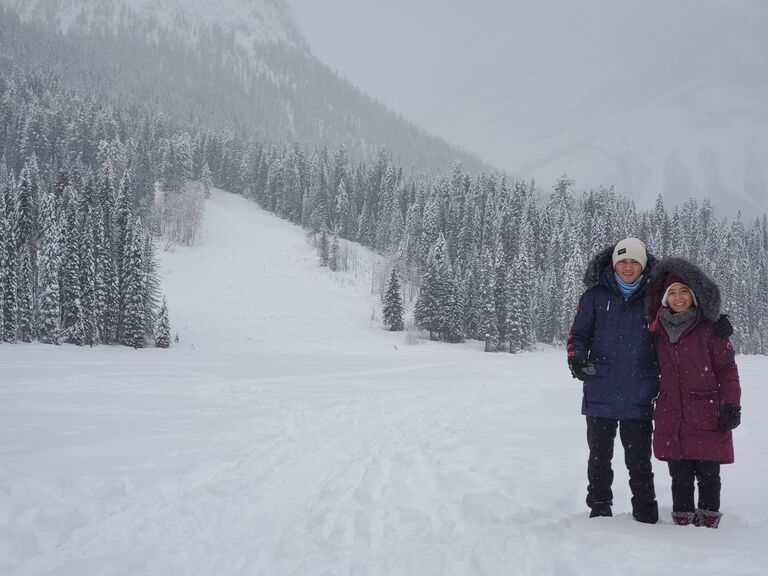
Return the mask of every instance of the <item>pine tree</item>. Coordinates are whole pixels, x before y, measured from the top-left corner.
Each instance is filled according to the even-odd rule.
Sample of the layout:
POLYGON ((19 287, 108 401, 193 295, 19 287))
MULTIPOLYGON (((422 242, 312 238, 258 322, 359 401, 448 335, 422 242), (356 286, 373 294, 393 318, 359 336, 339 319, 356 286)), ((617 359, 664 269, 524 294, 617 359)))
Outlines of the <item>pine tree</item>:
POLYGON ((480 311, 479 307, 480 301, 480 291, 479 270, 478 263, 471 262, 472 268, 469 273, 467 279, 467 287, 464 306, 465 310, 465 327, 467 336, 474 339, 482 339, 479 335, 480 331, 479 327, 480 317, 480 311))
POLYGON ((96 313, 96 268, 93 229, 93 223, 92 208, 85 206, 79 242, 80 268, 80 300, 82 316, 83 344, 91 346, 98 343, 98 321, 96 313))
POLYGON ((335 202, 335 208, 338 228, 340 236, 348 238, 351 231, 351 210, 349 198, 344 180, 341 180, 339 185, 335 202))
POLYGON ((17 301, 18 305, 18 323, 19 339, 23 342, 30 343, 35 336, 34 299, 34 280, 33 276, 31 248, 25 244, 20 249, 21 258, 18 275, 17 301))
POLYGON ((421 249, 420 262, 426 261, 428 255, 433 249, 440 235, 440 212, 437 198, 433 195, 426 204, 422 220, 422 233, 420 243, 421 249))
POLYGON ((207 162, 203 165, 201 179, 203 185, 204 191, 204 196, 206 199, 210 198, 211 189, 213 188, 213 178, 207 162))
POLYGON ((4 342, 4 309, 6 277, 8 273, 7 269, 6 256, 7 246, 13 242, 7 214, 7 203, 12 201, 6 197, 10 195, 11 185, 7 171, 4 157, 0 155, 0 343, 4 342))
POLYGON ((18 230, 19 234, 18 238, 19 246, 26 244, 32 248, 30 258, 34 258, 36 250, 36 243, 38 231, 38 216, 37 212, 39 188, 39 171, 35 154, 26 162, 20 174, 17 189, 18 230))
POLYGON ((83 312, 80 299, 76 298, 71 304, 72 320, 64 333, 64 338, 67 343, 74 344, 81 347, 86 341, 85 327, 83 321, 83 312))
POLYGON ((144 274, 144 286, 145 290, 143 298, 145 310, 144 312, 145 322, 145 334, 147 339, 153 339, 159 307, 161 303, 160 298, 161 289, 160 282, 156 249, 155 243, 151 233, 145 234, 143 250, 144 274))
POLYGON ((487 342, 491 340, 495 341, 498 337, 498 317, 495 305, 494 292, 494 276, 492 259, 489 251, 485 251, 480 275, 478 279, 479 285, 477 304, 476 305, 479 312, 478 323, 478 338, 487 342))
POLYGON ((506 341, 508 337, 507 316, 507 268, 505 260, 505 253, 502 244, 499 242, 496 249, 494 265, 493 297, 496 313, 496 322, 499 340, 502 342, 506 341))
POLYGON ((16 248, 10 236, 5 241, 5 255, 4 259, 5 269, 4 281, 3 314, 2 339, 6 342, 13 343, 17 342, 17 335, 19 326, 18 321, 17 278, 17 269, 16 248))
POLYGON ((76 207, 74 201, 70 201, 66 207, 63 236, 63 252, 64 256, 60 279, 60 296, 62 320, 61 325, 61 332, 64 342, 82 345, 85 338, 82 314, 81 293, 81 274, 79 220, 76 207))
POLYGON ((96 181, 93 185, 94 187, 94 200, 91 206, 100 208, 103 219, 103 225, 105 237, 109 245, 111 251, 115 237, 115 182, 114 169, 111 160, 107 159, 100 165, 96 181))
POLYGON ((574 317, 576 308, 582 291, 582 272, 584 268, 583 260, 578 242, 573 242, 573 251, 568 254, 563 272, 563 283, 562 306, 560 309, 560 317, 559 324, 561 329, 560 336, 560 341, 563 342, 567 339, 567 334, 570 324, 574 317))
POLYGON ((151 144, 147 141, 150 137, 149 135, 142 135, 138 142, 133 162, 131 165, 132 182, 134 186, 134 204, 136 207, 137 215, 145 222, 151 222, 151 215, 154 204, 155 190, 155 176, 153 172, 152 163, 150 155, 150 148, 151 144))
POLYGON ((158 314, 156 327, 154 331, 155 337, 155 346, 159 348, 170 348, 171 334, 168 313, 167 302, 164 296, 162 303, 162 305, 158 314))
POLYGON ((427 269, 422 279, 421 285, 414 309, 414 320, 418 328, 430 331, 430 339, 444 336, 448 329, 448 315, 451 308, 453 295, 450 280, 451 273, 450 266, 446 261, 444 238, 440 235, 429 258, 427 269))
POLYGON ((41 205, 41 228, 42 234, 38 259, 39 273, 40 314, 38 334, 38 338, 42 343, 59 344, 61 311, 60 304, 59 275, 60 261, 59 223, 56 217, 54 194, 45 194, 41 205))
POLYGON ((280 210, 279 215, 292 222, 299 223, 301 220, 303 196, 304 196, 303 183, 301 171, 301 154, 292 148, 287 155, 286 162, 283 200, 280 204, 280 210))
POLYGON ((445 336, 446 341, 453 343, 458 343, 463 341, 466 333, 465 324, 466 311, 464 307, 464 303, 466 296, 466 288, 460 273, 455 273, 451 285, 451 290, 445 336))
POLYGON ((116 334, 119 311, 118 297, 117 276, 115 265, 104 231, 104 219, 99 210, 95 219, 93 232, 95 256, 94 309, 98 331, 99 341, 103 343, 112 343, 116 341, 116 334))
POLYGON ((535 340, 533 300, 533 275, 527 250, 521 250, 511 270, 508 288, 509 293, 508 302, 508 317, 510 352, 514 353, 529 349, 535 344, 535 340))
POLYGON ((329 245, 328 240, 327 233, 325 229, 323 229, 320 238, 318 246, 319 262, 321 267, 329 267, 329 245))
POLYGON ((127 230, 133 217, 132 201, 133 193, 133 184, 129 172, 125 172, 120 182, 117 195, 113 217, 114 231, 114 236, 113 249, 116 261, 120 262, 124 253, 126 240, 127 230))
POLYGON ((384 297, 383 315, 384 325, 391 331, 402 331, 404 328, 404 322, 403 318, 404 310, 402 299, 400 291, 401 289, 396 271, 393 267, 384 297))
POLYGON ((131 225, 127 247, 120 269, 120 284, 122 306, 118 334, 121 343, 136 348, 143 348, 145 339, 145 306, 144 299, 146 290, 144 280, 143 246, 141 236, 141 226, 139 220, 134 220, 131 225))
POLYGON ((329 268, 333 271, 337 271, 339 268, 339 253, 340 249, 338 229, 334 229, 330 250, 328 261, 329 268))

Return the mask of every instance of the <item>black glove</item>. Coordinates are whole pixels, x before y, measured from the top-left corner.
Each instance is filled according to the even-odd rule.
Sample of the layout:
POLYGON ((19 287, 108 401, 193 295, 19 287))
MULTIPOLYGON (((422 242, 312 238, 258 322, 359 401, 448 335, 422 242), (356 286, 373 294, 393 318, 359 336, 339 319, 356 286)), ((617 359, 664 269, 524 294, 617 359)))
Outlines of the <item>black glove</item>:
POLYGON ((727 315, 721 314, 717 321, 713 325, 714 333, 718 338, 728 339, 733 334, 734 330, 732 323, 727 315))
POLYGON ((596 373, 594 365, 578 357, 568 357, 568 364, 573 378, 575 378, 584 381, 596 373))
POLYGON ((741 417, 741 406, 734 404, 726 404, 721 409, 719 415, 719 431, 726 431, 734 429, 740 425, 741 417))

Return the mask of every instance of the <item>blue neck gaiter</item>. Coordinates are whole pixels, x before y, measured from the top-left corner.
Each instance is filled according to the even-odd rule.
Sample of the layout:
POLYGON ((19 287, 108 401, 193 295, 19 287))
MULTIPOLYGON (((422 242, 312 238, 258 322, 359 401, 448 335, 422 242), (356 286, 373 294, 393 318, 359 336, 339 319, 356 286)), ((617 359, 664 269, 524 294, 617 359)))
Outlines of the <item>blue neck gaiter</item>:
POLYGON ((622 295, 625 300, 629 299, 638 289, 642 280, 642 275, 638 277, 636 281, 631 284, 625 283, 619 276, 615 274, 615 278, 619 289, 622 295))

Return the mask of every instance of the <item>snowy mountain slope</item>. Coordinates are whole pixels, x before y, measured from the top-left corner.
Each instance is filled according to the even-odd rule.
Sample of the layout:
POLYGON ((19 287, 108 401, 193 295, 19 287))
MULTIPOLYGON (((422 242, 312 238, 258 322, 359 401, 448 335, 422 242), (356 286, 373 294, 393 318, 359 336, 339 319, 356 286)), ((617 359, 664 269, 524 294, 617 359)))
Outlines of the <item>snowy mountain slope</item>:
POLYGON ((266 144, 299 143, 307 148, 344 146, 352 160, 371 159, 385 147, 406 167, 426 171, 447 171, 456 159, 478 169, 486 166, 477 158, 409 123, 332 71, 311 53, 285 0, 226 0, 214 2, 195 0, 0 0, 0 26, 5 34, 0 39, 3 69, 17 67, 58 78, 84 96, 91 94, 108 99, 115 109, 125 106, 151 107, 153 111, 186 122, 246 132, 266 144))
POLYGON ((295 23, 289 7, 281 0, 219 0, 212 2, 205 0, 119 0, 113 3, 96 0, 2 0, 2 4, 14 10, 22 19, 49 23, 65 34, 75 31, 86 32, 96 29, 106 29, 116 33, 127 21, 134 20, 170 31, 185 39, 187 45, 194 45, 202 32, 216 25, 223 34, 233 33, 239 46, 255 55, 254 46, 263 43, 278 43, 302 50, 307 50, 306 44, 295 23))
POLYGON ((213 200, 208 203, 201 241, 194 249, 175 247, 173 253, 163 255, 163 285, 171 303, 171 322, 180 338, 182 347, 190 345, 208 350, 296 349, 310 347, 316 350, 371 339, 371 309, 377 307, 377 297, 371 294, 369 275, 372 264, 380 260, 368 251, 342 241, 351 258, 357 258, 360 277, 358 284, 349 285, 345 274, 335 274, 319 267, 317 255, 300 229, 262 210, 242 197, 215 190, 213 200), (340 290, 346 295, 339 299, 340 290))
POLYGON ((302 232, 240 198, 216 190, 208 204, 200 246, 161 254, 177 345, 169 350, 0 344, 0 573, 7 575, 331 575, 533 575, 762 574, 767 561, 768 503, 763 486, 768 469, 762 450, 768 431, 768 394, 762 384, 767 358, 739 358, 744 390, 744 424, 736 432, 737 464, 724 467, 723 520, 719 531, 671 526, 669 485, 663 464, 655 465, 663 522, 655 527, 631 521, 626 475, 617 449, 615 518, 587 520, 584 503, 586 451, 579 385, 567 374, 561 349, 515 355, 482 353, 476 345, 405 344, 403 334, 389 334, 370 321, 370 279, 363 273, 368 255, 359 248, 359 277, 320 270, 302 232))

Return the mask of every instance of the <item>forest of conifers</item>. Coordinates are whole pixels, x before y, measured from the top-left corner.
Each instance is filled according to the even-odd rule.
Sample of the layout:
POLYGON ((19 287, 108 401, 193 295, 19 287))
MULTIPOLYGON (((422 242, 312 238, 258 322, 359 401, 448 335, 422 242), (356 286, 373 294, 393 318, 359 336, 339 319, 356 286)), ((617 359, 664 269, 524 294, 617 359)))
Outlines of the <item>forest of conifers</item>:
POLYGON ((707 202, 692 199, 679 206, 665 206, 661 196, 652 210, 641 210, 611 187, 581 191, 564 175, 552 190, 538 190, 532 181, 510 180, 492 170, 465 171, 460 161, 445 170, 407 168, 389 151, 349 150, 342 144, 324 146, 290 143, 259 130, 252 121, 240 126, 209 106, 182 107, 170 88, 129 92, 103 69, 92 78, 84 71, 69 77, 74 60, 60 64, 3 14, 9 59, 0 61, 0 277, 2 342, 34 340, 86 344, 119 342, 131 346, 166 345, 170 335, 156 263, 156 244, 193 243, 201 219, 203 191, 214 186, 251 198, 258 205, 327 239, 336 236, 358 242, 383 254, 407 286, 421 288, 430 305, 417 313, 419 326, 448 343, 468 338, 489 339, 512 352, 530 348, 537 342, 563 344, 582 286, 581 278, 592 255, 629 234, 642 238, 655 256, 677 255, 696 262, 720 284, 724 310, 735 325, 734 343, 741 352, 768 354, 768 224, 765 216, 725 218, 707 202))

